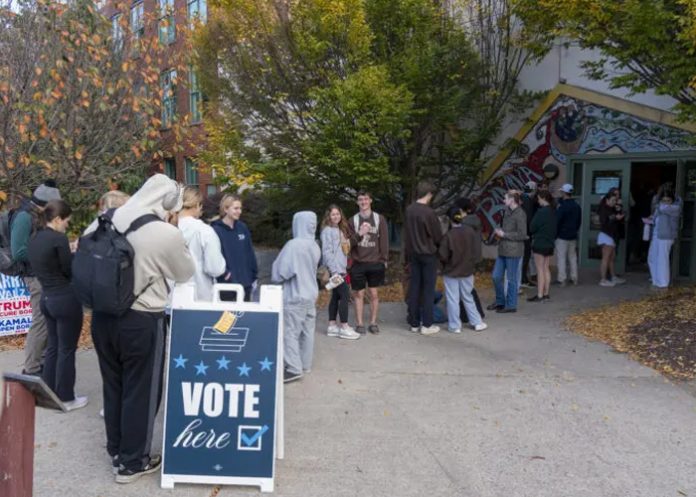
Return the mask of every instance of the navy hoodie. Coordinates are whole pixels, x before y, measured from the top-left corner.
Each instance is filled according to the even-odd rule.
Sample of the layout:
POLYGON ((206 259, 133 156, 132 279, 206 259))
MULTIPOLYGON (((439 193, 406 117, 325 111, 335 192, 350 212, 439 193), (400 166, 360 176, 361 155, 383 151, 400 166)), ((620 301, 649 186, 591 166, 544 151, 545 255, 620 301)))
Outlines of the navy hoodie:
POLYGON ((224 274, 216 280, 221 283, 236 283, 248 288, 257 278, 258 266, 252 243, 251 234, 246 224, 241 221, 236 221, 233 228, 230 227, 221 220, 216 220, 211 225, 221 242, 222 252, 226 262, 226 270, 224 274), (231 272, 231 280, 225 280, 225 275, 231 272))
POLYGON ((556 216, 557 220, 557 238, 564 240, 574 240, 578 238, 578 231, 581 225, 582 214, 580 206, 572 199, 560 199, 558 204, 556 216))

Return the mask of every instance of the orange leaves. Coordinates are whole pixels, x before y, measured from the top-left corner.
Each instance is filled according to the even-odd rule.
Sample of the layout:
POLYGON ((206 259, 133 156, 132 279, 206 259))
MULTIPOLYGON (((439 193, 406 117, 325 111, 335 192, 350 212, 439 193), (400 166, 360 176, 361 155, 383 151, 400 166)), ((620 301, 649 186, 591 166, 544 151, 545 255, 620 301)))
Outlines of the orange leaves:
POLYGON ((76 150, 74 155, 75 159, 80 160, 82 160, 84 156, 84 152, 85 148, 83 145, 82 147, 80 147, 76 150))

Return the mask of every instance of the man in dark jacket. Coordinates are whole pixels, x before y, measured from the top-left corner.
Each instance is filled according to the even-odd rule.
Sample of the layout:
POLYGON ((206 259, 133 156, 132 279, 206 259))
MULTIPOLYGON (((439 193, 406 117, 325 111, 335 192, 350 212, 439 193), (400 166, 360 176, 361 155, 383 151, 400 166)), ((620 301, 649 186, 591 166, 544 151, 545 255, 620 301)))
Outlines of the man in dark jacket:
POLYGON ((571 196, 573 192, 573 186, 570 184, 565 184, 560 189, 561 197, 558 204, 557 213, 557 238, 555 243, 556 249, 558 272, 558 281, 563 287, 566 283, 567 277, 567 265, 569 262, 570 268, 570 280, 575 286, 578 281, 577 240, 582 217, 581 208, 571 196))
POLYGON ((435 193, 435 187, 429 181, 422 181, 418 183, 416 195, 417 200, 406 209, 405 222, 405 234, 404 247, 407 260, 410 264, 411 276, 408 293, 408 310, 411 321, 411 331, 425 335, 433 334, 439 332, 439 327, 433 324, 433 309, 434 295, 437 273, 437 252, 442 236, 442 230, 435 211, 429 205, 435 193), (422 310, 420 305, 422 300, 422 310))
MULTIPOLYGON (((536 198, 537 184, 533 181, 529 181, 525 186, 522 198, 522 208, 525 213, 527 221, 527 232, 529 232, 529 226, 537 208, 536 198)), ((531 238, 528 238, 524 244, 524 252, 521 269, 521 274, 520 287, 525 288, 531 288, 533 285, 529 278, 529 266, 531 258, 531 238)))

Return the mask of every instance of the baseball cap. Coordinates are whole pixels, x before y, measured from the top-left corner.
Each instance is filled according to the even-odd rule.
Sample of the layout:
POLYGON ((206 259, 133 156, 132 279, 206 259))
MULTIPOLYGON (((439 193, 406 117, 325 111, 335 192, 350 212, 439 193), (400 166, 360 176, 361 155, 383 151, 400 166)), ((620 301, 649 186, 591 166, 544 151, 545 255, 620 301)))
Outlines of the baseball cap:
POLYGON ((572 184, 567 184, 566 182, 560 189, 560 191, 561 191, 568 194, 574 193, 573 192, 574 189, 572 184))
POLYGON ((525 190, 529 191, 533 191, 537 189, 537 183, 533 181, 530 181, 525 184, 525 190))

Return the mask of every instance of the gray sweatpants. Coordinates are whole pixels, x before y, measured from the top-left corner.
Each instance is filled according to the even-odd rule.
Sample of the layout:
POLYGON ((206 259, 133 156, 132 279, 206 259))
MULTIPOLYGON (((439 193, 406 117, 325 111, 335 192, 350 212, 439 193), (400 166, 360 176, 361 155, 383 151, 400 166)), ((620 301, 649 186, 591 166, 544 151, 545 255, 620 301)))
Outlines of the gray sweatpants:
POLYGON ((284 360, 286 369, 293 373, 299 374, 310 371, 312 366, 316 313, 315 303, 301 304, 285 304, 284 313, 284 360))
POLYGON ((42 360, 47 344, 47 328, 45 319, 40 307, 42 291, 41 285, 36 277, 23 277, 24 281, 30 292, 30 300, 32 311, 32 323, 27 335, 24 349, 25 355, 24 372, 28 374, 40 374, 42 365, 42 360))

